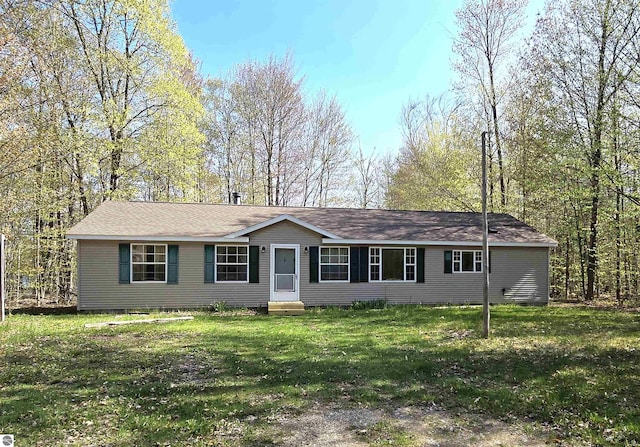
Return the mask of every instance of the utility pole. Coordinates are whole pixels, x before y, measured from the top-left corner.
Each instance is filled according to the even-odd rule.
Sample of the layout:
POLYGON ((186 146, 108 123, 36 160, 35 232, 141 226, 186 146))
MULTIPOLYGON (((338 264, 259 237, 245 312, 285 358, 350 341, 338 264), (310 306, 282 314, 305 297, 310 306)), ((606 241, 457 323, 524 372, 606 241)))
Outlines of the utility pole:
POLYGON ((483 337, 488 339, 490 328, 489 291, 489 285, 488 258, 489 254, 488 245, 488 228, 487 205, 487 173, 486 160, 487 156, 486 151, 486 140, 487 132, 483 131, 481 136, 482 140, 482 225, 483 229, 482 246, 482 260, 483 282, 483 337))

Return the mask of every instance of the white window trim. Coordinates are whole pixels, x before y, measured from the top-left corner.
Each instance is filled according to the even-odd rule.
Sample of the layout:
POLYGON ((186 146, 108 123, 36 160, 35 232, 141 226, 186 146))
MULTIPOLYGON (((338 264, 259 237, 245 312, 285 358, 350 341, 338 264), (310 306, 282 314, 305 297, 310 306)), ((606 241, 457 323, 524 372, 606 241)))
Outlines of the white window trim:
POLYGON ((368 264, 369 282, 382 282, 382 269, 381 271, 382 263, 382 256, 381 247, 369 247, 368 260, 368 264), (371 277, 371 265, 378 265, 378 271, 379 279, 373 280, 371 277), (379 250, 377 255, 379 259, 379 263, 372 263, 371 260, 373 250, 379 250))
POLYGON ((484 260, 482 258, 482 250, 452 250, 452 261, 451 270, 453 274, 467 274, 482 273, 483 271, 484 260), (474 271, 462 271, 462 252, 469 252, 473 253, 473 259, 474 271), (460 253, 460 271, 455 271, 455 253, 460 253), (476 262, 476 255, 479 253, 481 257, 480 264, 480 270, 475 270, 476 262))
POLYGON ((318 256, 319 256, 318 269, 318 279, 319 283, 350 283, 350 270, 351 250, 349 246, 330 246, 326 247, 320 246, 318 256), (341 249, 342 248, 347 249, 347 276, 347 280, 322 280, 322 271, 321 267, 324 265, 346 265, 343 263, 322 263, 322 248, 328 249, 335 248, 341 249))
POLYGON ((369 247, 369 259, 368 257, 369 265, 368 272, 369 278, 369 282, 400 283, 417 283, 417 247, 409 247, 401 246, 403 247, 387 246, 376 246, 374 247, 369 247), (382 279, 383 273, 383 249, 401 249, 404 251, 403 256, 403 280, 386 280, 382 279), (380 249, 380 254, 379 256, 380 260, 379 264, 372 264, 375 265, 379 265, 379 279, 375 280, 371 280, 371 253, 372 249, 380 249), (414 280, 406 280, 406 269, 407 265, 414 265, 414 280), (414 264, 407 264, 406 260, 407 256, 407 249, 414 249, 414 264))
MULTIPOLYGON (((249 264, 250 262, 249 255, 250 250, 248 245, 220 245, 216 244, 214 254, 214 283, 235 284, 245 284, 249 283, 249 264), (218 254, 218 247, 246 247, 247 251, 247 260, 246 264, 247 276, 247 280, 243 281, 238 281, 218 280, 217 274, 218 266, 218 262, 217 258, 218 254)), ((221 265, 240 265, 244 263, 221 263, 221 265)))
POLYGON ((270 252, 270 279, 269 283, 270 289, 270 301, 299 301, 300 297, 300 244, 287 244, 271 243, 269 248, 270 252), (295 252, 295 292, 275 292, 275 256, 276 250, 281 248, 286 249, 293 249, 295 252), (295 298, 292 300, 288 298, 295 298))
POLYGON ((141 243, 130 243, 130 284, 167 284, 168 268, 168 244, 141 243), (164 263, 137 262, 134 264, 139 265, 144 264, 165 265, 165 280, 163 281, 150 280, 136 281, 134 280, 133 271, 133 267, 134 263, 133 258, 133 245, 152 246, 165 246, 165 259, 164 263))
POLYGON ((404 254, 404 282, 417 282, 417 247, 405 247, 404 254), (413 266, 413 272, 414 280, 407 280, 407 266, 413 266), (413 249, 413 263, 408 263, 407 261, 408 251, 413 249))

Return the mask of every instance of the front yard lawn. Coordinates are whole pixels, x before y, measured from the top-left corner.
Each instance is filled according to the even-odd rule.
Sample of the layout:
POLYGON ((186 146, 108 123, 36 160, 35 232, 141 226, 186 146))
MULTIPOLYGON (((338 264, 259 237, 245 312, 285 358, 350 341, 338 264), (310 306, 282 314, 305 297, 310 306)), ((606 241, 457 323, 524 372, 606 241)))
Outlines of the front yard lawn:
MULTIPOLYGON (((282 445, 290 434, 282 420, 326 407, 364 414, 396 409, 439 409, 454 417, 479 416, 533 430, 543 430, 546 442, 574 445, 640 445, 640 314, 580 308, 499 306, 492 309, 492 339, 481 339, 481 308, 399 306, 381 310, 313 310, 300 317, 275 317, 194 312, 195 320, 162 324, 140 324, 92 329, 85 328, 84 323, 114 320, 114 315, 11 316, 0 327, 0 433, 14 433, 17 445, 41 446, 64 445, 137 446, 170 445, 223 446, 282 445)), ((421 445, 416 434, 379 418, 370 428, 349 425, 359 443, 366 445, 421 445)))

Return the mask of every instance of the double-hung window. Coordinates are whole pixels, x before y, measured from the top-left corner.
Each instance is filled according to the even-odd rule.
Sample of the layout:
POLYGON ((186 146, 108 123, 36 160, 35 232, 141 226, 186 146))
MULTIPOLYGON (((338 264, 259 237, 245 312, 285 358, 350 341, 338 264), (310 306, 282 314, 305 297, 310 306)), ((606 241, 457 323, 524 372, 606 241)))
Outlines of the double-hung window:
POLYGON ((471 250, 467 251, 461 250, 453 250, 453 273, 468 272, 482 272, 482 251, 471 250))
POLYGON ((141 244, 131 244, 131 262, 132 282, 166 282, 166 261, 167 245, 141 244))
POLYGON ((248 278, 248 246, 230 246, 216 245, 216 282, 247 282, 248 278))
POLYGON ((416 249, 412 247, 408 248, 384 247, 371 247, 369 252, 370 258, 370 281, 407 281, 414 282, 416 279, 416 249))
POLYGON ((320 247, 320 281, 349 281, 349 247, 320 247))

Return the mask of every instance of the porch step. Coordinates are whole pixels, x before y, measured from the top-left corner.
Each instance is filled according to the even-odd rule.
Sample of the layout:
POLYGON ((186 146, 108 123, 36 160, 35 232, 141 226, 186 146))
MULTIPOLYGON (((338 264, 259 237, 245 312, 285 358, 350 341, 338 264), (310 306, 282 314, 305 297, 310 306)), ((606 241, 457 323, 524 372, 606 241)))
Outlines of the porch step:
POLYGON ((304 304, 302 301, 282 302, 271 302, 271 300, 268 304, 268 311, 269 315, 300 315, 304 314, 305 310, 304 304))

